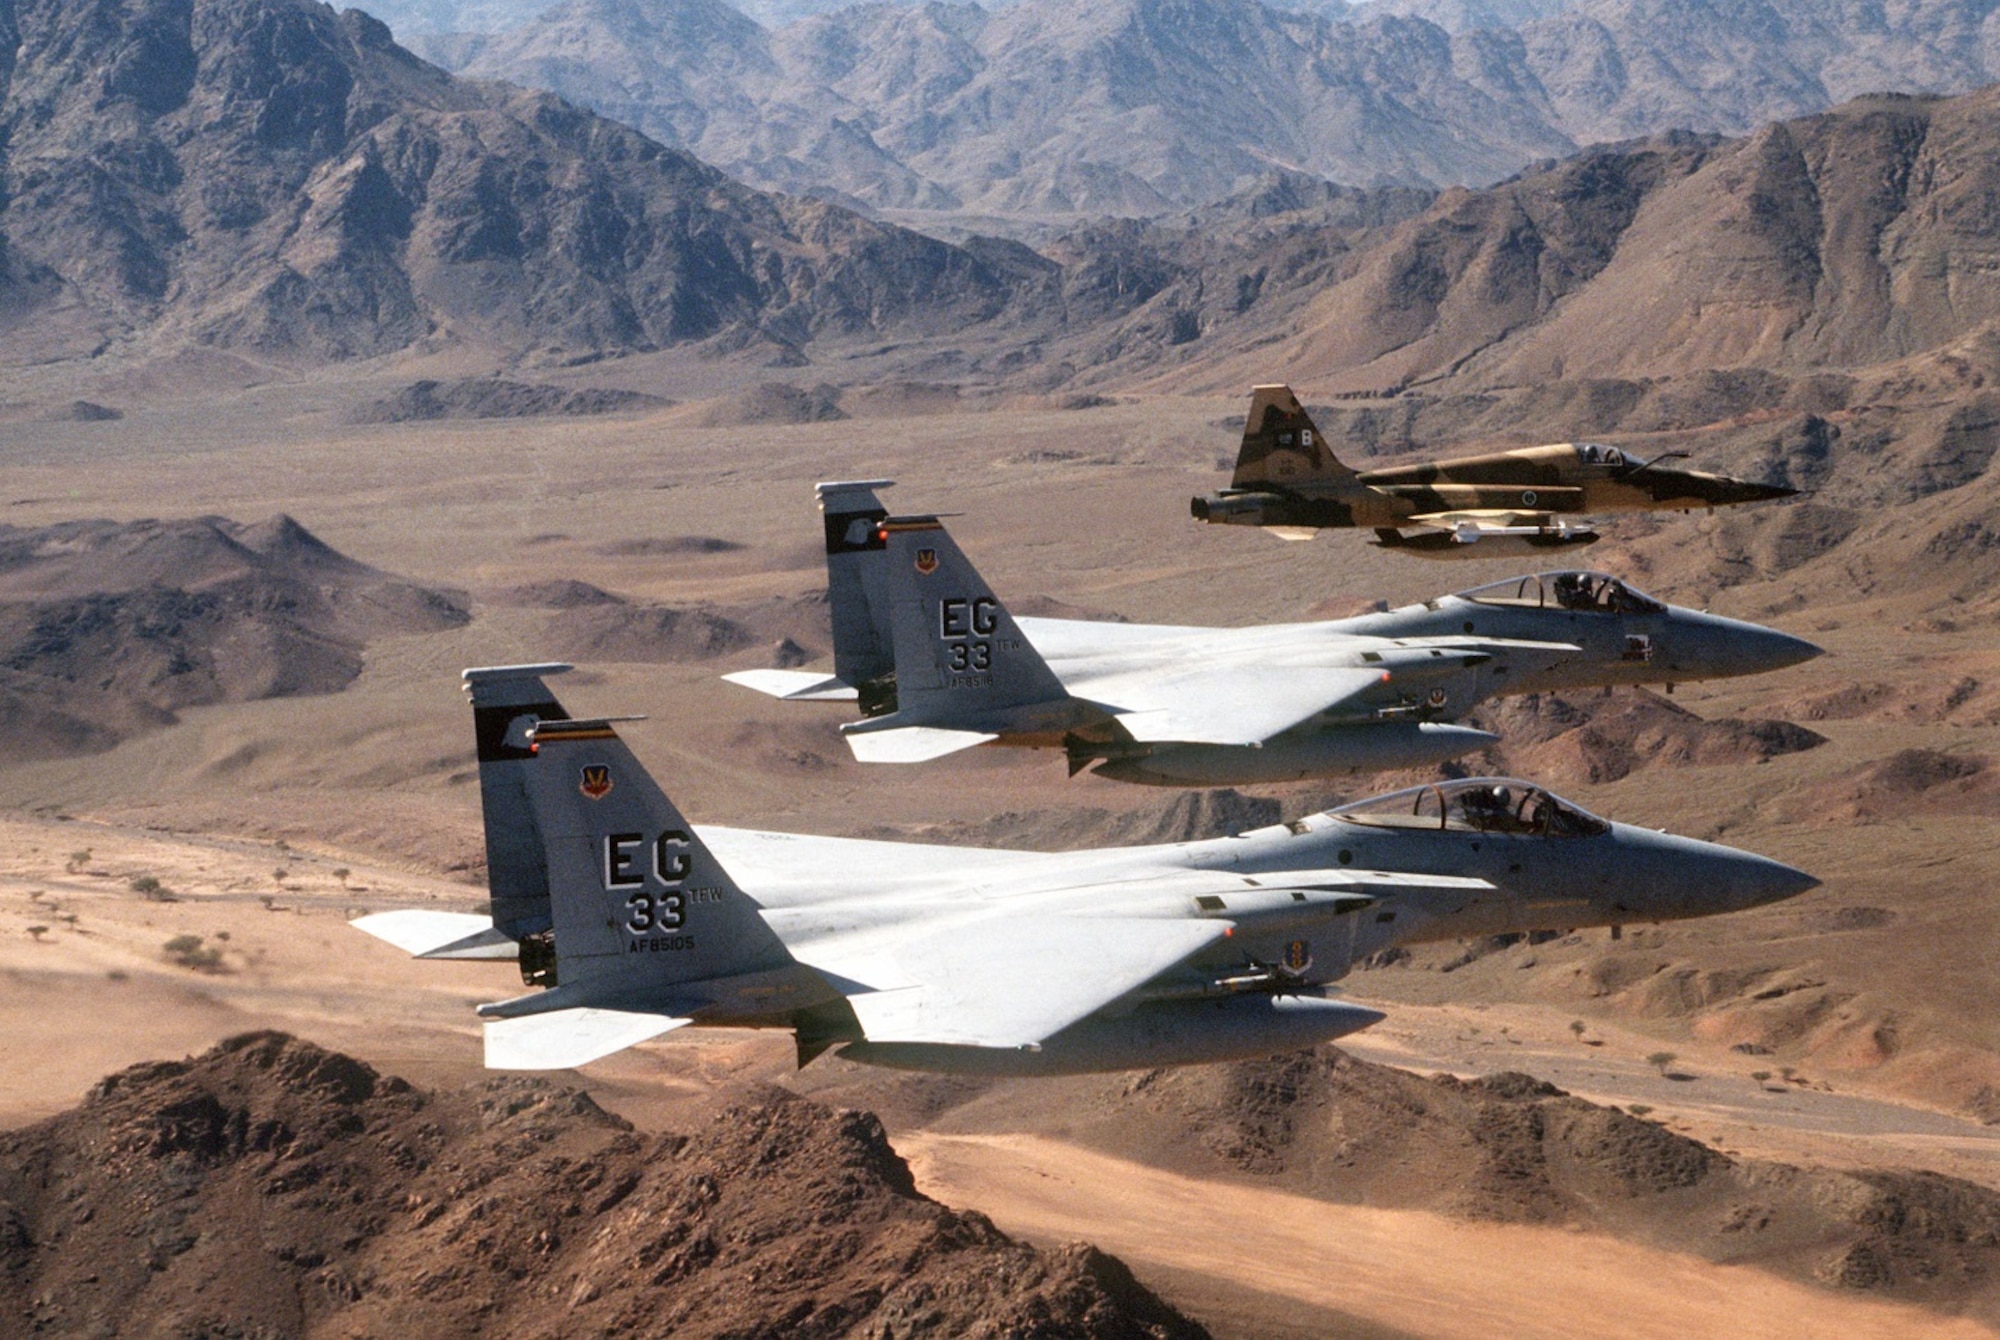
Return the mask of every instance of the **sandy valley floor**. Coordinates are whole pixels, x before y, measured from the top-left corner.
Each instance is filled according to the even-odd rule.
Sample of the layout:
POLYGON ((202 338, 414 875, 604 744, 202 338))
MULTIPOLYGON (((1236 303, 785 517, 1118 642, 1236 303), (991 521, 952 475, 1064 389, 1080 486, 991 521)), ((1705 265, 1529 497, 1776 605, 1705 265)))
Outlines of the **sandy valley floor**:
MULTIPOLYGON (((477 809, 459 667, 549 657, 545 616, 492 598, 518 583, 575 577, 639 599, 762 611, 760 628, 824 649, 813 480, 895 475, 897 505, 965 513, 953 530, 999 590, 1152 620, 1243 622, 1464 587, 1512 568, 1394 562, 1346 536, 1291 546, 1186 522, 1185 494, 1214 484, 1235 402, 1185 401, 724 430, 656 420, 367 429, 341 425, 338 389, 309 386, 133 414, 120 424, 1 426, 0 503, 17 526, 85 516, 293 515, 342 552, 418 581, 469 590, 477 617, 465 630, 379 641, 347 693, 201 709, 102 755, 0 767, 0 1025, 10 1064, 0 1126, 32 1121, 75 1103, 103 1073, 141 1059, 186 1054, 246 1028, 282 1027, 427 1083, 477 1074, 476 1003, 518 990, 509 966, 414 964, 343 923, 366 909, 476 906, 477 809), (665 535, 724 536, 744 546, 708 554, 636 554, 619 543, 665 535), (220 954, 213 972, 173 965, 162 947, 183 935, 220 954), (133 891, 155 878, 170 901, 133 891)), ((2000 719, 1891 709, 1813 723, 1828 745, 1749 767, 1637 771, 1617 784, 1558 788, 1611 815, 1749 846, 1815 870, 1827 885, 1795 904, 1719 923, 1513 947, 1444 974, 1439 953, 1354 976, 1349 991, 1391 1010, 1354 1054, 1424 1071, 1524 1070, 1598 1102, 1646 1105, 1673 1127, 1733 1153, 1849 1167, 1925 1167, 2000 1187, 2000 1127, 1981 1124, 1977 1094, 2000 1088, 2000 993, 1991 976, 2000 835, 1989 814, 1881 807, 1864 792, 1872 762, 1908 747, 2000 752, 2000 719), (1762 971, 1792 994, 1766 1001, 1719 986, 1728 971, 1762 971), (1638 986, 1604 964, 1642 953, 1661 962, 1638 986), (1775 1011, 1804 991, 1830 1002, 1805 1024, 1775 1011), (1679 1054, 1673 1079, 1643 1059, 1664 1045, 1679 1054), (1783 1056, 1737 1049, 1753 1038, 1782 1039, 1783 1056)), ((1038 1132, 941 1132, 910 1121, 896 1133, 925 1190, 1036 1239, 1093 1239, 1224 1334, 1600 1335, 1609 1314, 1625 1334, 1936 1336, 1986 1333, 1975 1323, 1586 1234, 1342 1206, 1140 1166, 1038 1132)), ((719 671, 762 662, 759 649, 714 662, 589 664, 562 686, 579 711, 647 711, 633 744, 695 820, 854 834, 972 827, 1004 810, 1029 816, 1156 809, 1169 795, 1063 775, 1060 761, 980 753, 927 770, 863 770, 832 735, 838 710, 768 703, 715 680, 719 671)), ((1826 659, 1759 683, 1683 690, 1676 700, 1706 715, 1782 715, 1845 684, 1874 681, 1916 703, 1936 677, 2000 671, 1981 629, 1918 629, 1899 599, 1769 583, 1713 597, 1721 611, 1771 619, 1829 646, 1826 659)), ((745 1081, 839 1089, 829 1061, 795 1079, 783 1037, 682 1035, 603 1062, 580 1077, 611 1107, 660 1120, 745 1081)), ((1693 580, 1662 573, 1660 594, 1709 604, 1693 580)))

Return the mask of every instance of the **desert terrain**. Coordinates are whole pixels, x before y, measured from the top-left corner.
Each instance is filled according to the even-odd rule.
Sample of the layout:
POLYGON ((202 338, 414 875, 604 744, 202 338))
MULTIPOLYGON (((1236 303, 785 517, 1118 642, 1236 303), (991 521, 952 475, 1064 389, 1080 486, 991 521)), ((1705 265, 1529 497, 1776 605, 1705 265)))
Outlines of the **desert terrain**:
MULTIPOLYGON (((787 29, 784 44, 884 27, 850 80, 813 56, 697 146, 797 195, 757 189, 674 146, 698 138, 654 109, 598 99, 669 142, 537 91, 458 78, 413 56, 377 19, 300 0, 57 1, 9 10, 0 83, 0 1015, 11 1082, 0 1095, 0 1307, 17 1330, 176 1333, 1185 1335, 1990 1334, 2000 1321, 2000 533, 1992 465, 2000 449, 2000 124, 1990 0, 1920 0, 1891 23, 1786 0, 1789 27, 1683 4, 1386 4, 1358 25, 1399 59, 1325 82, 1288 49, 1347 40, 1320 18, 1173 0, 1015 6, 972 47, 931 10, 862 10, 787 29), (579 714, 645 714, 629 741, 695 822, 1058 850, 1230 833, 1419 780, 1415 774, 1179 795, 1064 774, 1061 760, 983 748, 913 769, 856 765, 836 735, 839 707, 779 703, 720 681, 726 670, 827 662, 817 479, 894 477, 897 509, 954 513, 953 535, 1017 610, 1222 625, 1335 616, 1474 586, 1536 565, 1395 558, 1348 534, 1297 544, 1189 520, 1186 499, 1225 480, 1251 382, 1292 381, 1341 456, 1358 465, 1580 437, 1802 490, 1774 507, 1615 519, 1573 562, 1817 641, 1826 656, 1754 681, 1500 702, 1479 713, 1502 742, 1459 766, 1529 775, 1603 815, 1755 849, 1822 878, 1810 895, 1729 919, 1430 945, 1380 956, 1342 984, 1388 1017, 1348 1046, 1236 1064, 1028 1083, 946 1079, 795 1059, 787 1036, 687 1030, 546 1082, 484 1075, 473 1005, 519 991, 510 965, 413 964, 345 923, 391 907, 478 908, 485 875, 463 666, 567 659, 560 695, 579 714), (931 112, 970 109, 914 182, 849 112, 831 135, 749 140, 812 105, 907 85, 896 50, 938 75, 895 125, 949 131, 931 112), (980 108, 1019 70, 1136 121, 1073 121, 1046 92, 993 121, 980 108), (1208 54, 1227 31, 1257 36, 1277 83, 1208 54)), ((551 28, 599 55, 630 7, 579 3, 551 28)), ((510 6, 435 3, 436 55, 510 6)), ((677 17, 730 50, 755 55, 725 6, 689 2, 677 17)), ((460 68, 521 73, 506 51, 452 50, 460 68)))
MULTIPOLYGON (((119 1066, 198 1053, 245 1030, 278 1028, 441 1092, 480 1080, 475 1003, 515 992, 511 966, 412 963, 343 923, 367 910, 479 906, 482 851, 461 666, 574 659, 560 690, 574 711, 643 714, 632 744, 696 822, 1052 847, 1197 835, 1296 814, 1408 780, 1389 778, 1188 797, 1064 774, 1059 760, 983 749, 921 769, 862 768, 837 740, 838 708, 776 703, 720 682, 720 672, 827 650, 814 480, 894 477, 893 506, 960 513, 953 531, 1003 596, 1143 620, 1230 623, 1312 617, 1459 589, 1528 565, 1394 560, 1347 534, 1298 545, 1187 521, 1186 496, 1214 485, 1238 435, 1240 397, 1113 396, 1072 409, 1033 395, 928 399, 906 388, 848 397, 848 417, 815 420, 808 395, 776 414, 760 373, 665 354, 537 380, 659 396, 611 415, 382 421, 376 407, 431 367, 177 390, 142 368, 95 381, 21 380, 18 404, 118 403, 117 420, 21 413, 0 427, 0 502, 21 535, 80 519, 221 518, 265 536, 279 515, 370 574, 338 589, 434 592, 348 634, 359 668, 339 692, 175 702, 87 754, 23 750, 0 773, 0 1012, 14 1066, 0 1127, 54 1118, 119 1066)), ((787 1037, 684 1033, 593 1065, 572 1081, 643 1129, 684 1129, 755 1084, 879 1113, 923 1191, 1036 1243, 1096 1242, 1215 1335, 1582 1334, 1612 1307, 1630 1333, 1980 1335, 2000 1322, 1993 1215, 2000 1195, 2000 1041, 1991 968, 2000 844, 1990 771, 2000 719, 1991 617, 1947 618, 1939 588, 1855 583, 1851 561, 1796 564, 1717 582, 1709 558, 1740 521, 1696 515, 1643 522, 1585 556, 1670 599, 1775 623, 1828 648, 1821 660, 1759 680, 1512 708, 1497 759, 1612 817, 1746 846, 1811 870, 1826 882, 1805 898, 1734 918, 1507 944, 1437 945, 1352 975, 1344 986, 1391 1017, 1353 1040, 1340 1093, 1241 1077, 1293 1132, 1262 1155, 1191 1133, 1246 1120, 1244 1100, 1128 1075, 1036 1084, 925 1080, 824 1059, 795 1074, 787 1037), (1375 1149, 1354 1126, 1398 1088, 1521 1071, 1577 1097, 1481 1089, 1423 1138, 1504 1162, 1480 1133, 1493 1112, 1533 1112, 1536 1129, 1615 1120, 1646 1131, 1549 1160, 1527 1180, 1415 1148, 1375 1149), (1716 1169, 1697 1208, 1674 1183, 1604 1182, 1631 1138, 1716 1169), (1701 722, 1796 722, 1824 743, 1771 751, 1752 730, 1715 755, 1701 722), (1777 1229, 1718 1227, 1762 1212, 1777 1229), (1148 1107, 1131 1087, 1168 1084, 1148 1107)))

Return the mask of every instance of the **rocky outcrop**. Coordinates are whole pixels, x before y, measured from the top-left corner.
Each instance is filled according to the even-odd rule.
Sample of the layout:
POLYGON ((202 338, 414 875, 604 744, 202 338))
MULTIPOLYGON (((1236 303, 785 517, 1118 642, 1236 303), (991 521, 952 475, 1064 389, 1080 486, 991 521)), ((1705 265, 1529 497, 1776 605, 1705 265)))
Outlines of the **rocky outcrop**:
POLYGON ((137 1066, 102 1080, 78 1109, 0 1138, 0 1305, 24 1333, 310 1334, 326 1330, 431 1336, 1062 1335, 1097 1340, 1191 1340, 1206 1333, 1137 1284, 1121 1264, 1082 1244, 1047 1252, 1009 1240, 977 1213, 957 1213, 920 1196, 873 1115, 828 1109, 772 1090, 749 1095, 691 1132, 642 1133, 575 1090, 524 1078, 493 1079, 468 1090, 430 1093, 282 1033, 237 1036, 198 1058, 137 1066))
POLYGON ((127 736, 171 723, 180 709, 213 703, 336 692, 359 676, 365 644, 378 637, 437 631, 462 625, 470 619, 463 596, 410 583, 341 555, 285 515, 252 526, 217 517, 172 521, 79 521, 42 528, 0 527, 0 711, 15 758, 94 752, 127 736))

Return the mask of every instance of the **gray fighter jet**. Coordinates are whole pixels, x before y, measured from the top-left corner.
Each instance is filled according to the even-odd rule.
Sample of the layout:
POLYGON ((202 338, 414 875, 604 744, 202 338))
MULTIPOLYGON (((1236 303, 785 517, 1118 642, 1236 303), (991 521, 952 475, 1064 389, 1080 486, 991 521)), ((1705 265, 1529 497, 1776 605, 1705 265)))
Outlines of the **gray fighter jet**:
POLYGON ((822 484, 835 657, 834 673, 752 669, 724 678, 788 700, 858 700, 865 719, 841 727, 856 758, 871 762, 917 762, 983 743, 1065 749, 1073 774, 1094 764, 1096 775, 1119 781, 1175 786, 1260 783, 1434 764, 1493 742, 1491 733, 1453 723, 1489 696, 1561 689, 1699 680, 1774 670, 1820 654, 1809 642, 1759 626, 1663 604, 1602 573, 1566 572, 1530 576, 1392 611, 1342 620, 1227 629, 1012 617, 934 517, 890 517, 875 495, 888 481, 822 484))
POLYGON ((469 670, 464 675, 473 699, 493 895, 488 916, 408 910, 361 917, 355 926, 425 959, 518 957, 530 994, 481 1007, 489 1067, 534 1069, 574 1067, 685 1025, 791 1028, 801 1065, 830 1048, 857 1062, 949 1072, 1045 1075, 1234 1059, 1312 1045, 1364 1028, 1384 1016, 1326 992, 1358 958, 1398 944, 1498 932, 1667 920, 1733 911, 1796 895, 1818 882, 1790 866, 1726 847, 1607 822, 1526 782, 1487 778, 1405 790, 1284 825, 1210 841, 1050 854, 691 827, 605 720, 570 720, 542 681, 554 665, 469 670))

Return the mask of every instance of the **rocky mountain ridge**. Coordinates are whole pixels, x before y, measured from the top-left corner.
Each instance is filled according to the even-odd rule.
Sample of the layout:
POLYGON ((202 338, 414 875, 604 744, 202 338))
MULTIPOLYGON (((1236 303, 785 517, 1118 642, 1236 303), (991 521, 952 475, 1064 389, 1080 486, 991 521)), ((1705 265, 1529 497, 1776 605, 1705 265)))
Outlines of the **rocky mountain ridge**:
POLYGON ((189 1061, 144 1064, 105 1078, 78 1109, 0 1138, 0 1307, 29 1333, 309 1334, 328 1330, 433 1336, 1058 1334, 1101 1340, 1193 1340, 1207 1333, 1136 1283, 1121 1264, 1082 1244, 1047 1252, 1009 1240, 979 1214, 954 1212, 919 1195, 875 1118, 766 1091, 717 1110, 703 1130, 642 1134, 579 1091, 523 1078, 496 1078, 468 1091, 425 1092, 354 1059, 278 1033, 240 1035, 189 1061))
POLYGON ((301 0, 172 0, 140 9, 98 0, 59 0, 6 11, 13 44, 0 76, 0 344, 24 361, 98 355, 151 339, 241 349, 272 357, 343 358, 460 344, 570 361, 717 337, 787 358, 817 339, 958 329, 1000 317, 1051 269, 1008 274, 1004 263, 826 205, 756 193, 689 156, 542 94, 456 80, 398 48, 376 20, 301 0))
POLYGON ((1963 93, 2000 75, 2000 17, 1993 0, 1927 0, 1897 9, 1806 0, 1583 0, 1564 6, 1439 4, 1424 0, 1289 8, 1248 0, 1021 0, 1007 5, 863 3, 765 27, 723 0, 570 0, 492 32, 409 33, 414 49, 454 71, 550 89, 692 152, 755 185, 917 214, 1058 218, 1105 214, 1156 215, 1218 199, 1281 167, 1357 185, 1482 185, 1588 145, 1678 130, 1735 135, 1873 92, 1963 93))
POLYGON ((336 692, 361 674, 363 648, 372 638, 457 628, 470 620, 463 596, 407 582, 335 552, 287 515, 252 526, 215 516, 171 521, 81 521, 40 528, 0 526, 0 713, 17 759, 100 751, 131 735, 171 724, 181 709, 215 703, 336 692))
POLYGON ((1079 384, 1228 393, 1281 374, 1305 395, 1336 454, 1352 461, 1580 438, 1620 442, 1642 456, 1688 451, 1702 467, 1799 486, 1810 498, 1720 516, 1692 549, 1686 531, 1629 518, 1587 559, 1644 583, 1652 573, 1699 574, 1709 590, 1817 565, 1821 594, 1902 588, 1934 592, 1943 618, 1986 618, 1994 609, 1993 461, 2000 450, 2000 289, 1994 288, 2000 89, 1950 98, 1870 97, 1733 140, 1681 134, 1590 151, 1482 191, 1446 191, 1413 217, 1367 231, 1320 227, 1311 208, 1221 230, 1148 225, 1124 239, 1129 251, 1179 259, 1140 309, 1078 339, 1079 384))

